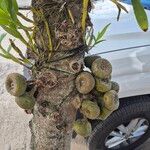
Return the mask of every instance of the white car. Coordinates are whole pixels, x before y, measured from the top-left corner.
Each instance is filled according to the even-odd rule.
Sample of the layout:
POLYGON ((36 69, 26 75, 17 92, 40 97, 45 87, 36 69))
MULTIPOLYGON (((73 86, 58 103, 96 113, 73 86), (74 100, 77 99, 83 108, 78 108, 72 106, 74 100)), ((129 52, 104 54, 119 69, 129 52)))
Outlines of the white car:
MULTIPOLYGON (((105 37, 106 41, 100 44, 91 50, 90 55, 96 54, 107 59, 112 63, 113 69, 113 75, 112 79, 120 84, 120 91, 119 95, 120 99, 120 108, 116 111, 104 121, 94 121, 93 124, 94 129, 92 134, 88 140, 90 150, 115 150, 113 149, 122 150, 133 150, 140 145, 150 137, 150 76, 150 30, 146 33, 142 31, 138 26, 134 17, 133 11, 131 6, 126 4, 125 5, 129 12, 127 15, 124 11, 121 15, 119 23, 116 18, 118 10, 110 1, 105 0, 105 1, 96 3, 95 8, 91 13, 91 17, 94 25, 95 33, 102 29, 106 24, 111 23, 111 25, 105 37)), ((147 10, 147 15, 150 22, 150 11, 147 10)))

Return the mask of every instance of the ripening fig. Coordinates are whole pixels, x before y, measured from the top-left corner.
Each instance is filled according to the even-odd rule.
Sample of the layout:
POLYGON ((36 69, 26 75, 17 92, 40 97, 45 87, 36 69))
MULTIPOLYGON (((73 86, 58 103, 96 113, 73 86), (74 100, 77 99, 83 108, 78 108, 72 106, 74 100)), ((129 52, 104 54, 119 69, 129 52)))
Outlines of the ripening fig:
POLYGON ((111 81, 111 86, 112 84, 111 90, 114 90, 118 93, 120 89, 119 84, 117 82, 111 81))
POLYGON ((91 75, 92 74, 86 71, 82 72, 77 76, 77 77, 75 81, 76 87, 78 91, 82 94, 87 94, 94 88, 95 84, 95 80, 93 76, 91 75))
POLYGON ((92 64, 91 70, 94 75, 99 78, 104 79, 109 78, 111 75, 112 71, 112 67, 111 63, 107 60, 102 58, 99 58, 95 60, 92 64))
POLYGON ((92 128, 90 122, 89 122, 85 119, 79 119, 75 121, 73 125, 73 130, 78 134, 84 137, 86 137, 90 135, 92 131, 92 128))
POLYGON ((117 92, 113 90, 112 90, 110 91, 109 91, 105 93, 103 98, 104 106, 109 110, 113 111, 117 109, 118 109, 119 105, 119 100, 117 92))
POLYGON ((105 120, 110 116, 113 111, 111 111, 104 107, 102 107, 101 110, 101 112, 97 119, 104 120, 105 120))
POLYGON ((81 113, 85 115, 83 116, 85 116, 89 119, 95 120, 93 119, 95 119, 99 116, 100 112, 100 109, 98 105, 96 105, 98 104, 89 100, 84 100, 82 103, 81 109, 81 113))
POLYGON ((103 79, 96 78, 95 81, 96 79, 96 86, 95 86, 97 91, 104 93, 110 90, 111 90, 111 82, 109 80, 105 79, 101 80, 103 79))
POLYGON ((6 89, 8 92, 9 93, 14 96, 20 96, 24 94, 27 87, 26 78, 20 74, 16 73, 12 73, 8 75, 6 79, 5 84, 6 89))
POLYGON ((23 95, 19 97, 15 97, 15 101, 19 107, 26 110, 31 109, 34 107, 35 103, 35 98, 29 94, 27 93, 23 94, 23 95))
POLYGON ((88 56, 84 58, 84 63, 86 67, 91 68, 92 64, 97 58, 102 58, 99 56, 94 55, 92 56, 88 56))

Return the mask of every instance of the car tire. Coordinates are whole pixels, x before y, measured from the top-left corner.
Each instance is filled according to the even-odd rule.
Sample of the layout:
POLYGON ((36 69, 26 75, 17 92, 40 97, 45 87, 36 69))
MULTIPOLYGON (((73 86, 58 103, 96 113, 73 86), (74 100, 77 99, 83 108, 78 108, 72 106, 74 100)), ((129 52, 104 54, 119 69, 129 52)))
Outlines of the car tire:
MULTIPOLYGON (((150 125, 150 97, 148 96, 141 96, 139 97, 134 97, 132 102, 132 98, 130 98, 127 100, 123 100, 123 101, 119 109, 116 111, 104 121, 97 121, 97 124, 94 129, 88 140, 88 142, 89 150, 110 150, 113 148, 108 148, 105 146, 105 142, 109 134, 116 129, 119 125, 124 124, 131 121, 132 119, 139 118, 144 118, 148 121, 149 126, 150 125)), ((118 150, 133 150, 139 146, 147 140, 150 136, 150 126, 147 127, 149 128, 147 129, 145 134, 141 136, 138 140, 132 143, 127 146, 118 148, 118 150)))

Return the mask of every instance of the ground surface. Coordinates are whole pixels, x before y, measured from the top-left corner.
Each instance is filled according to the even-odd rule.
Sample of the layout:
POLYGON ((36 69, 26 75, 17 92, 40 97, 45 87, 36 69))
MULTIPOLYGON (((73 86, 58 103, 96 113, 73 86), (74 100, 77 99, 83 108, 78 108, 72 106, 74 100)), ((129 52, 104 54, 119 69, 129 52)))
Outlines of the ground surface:
MULTIPOLYGON (((32 118, 32 115, 26 115, 23 110, 18 107, 17 106, 14 101, 14 97, 9 95, 6 91, 4 86, 4 82, 7 75, 11 72, 15 72, 22 73, 22 67, 19 66, 15 64, 9 63, 0 59, 0 150, 30 150, 29 146, 30 140, 30 131, 28 125, 29 120, 32 118)), ((72 143, 71 150, 87 150, 87 147, 84 140, 80 137, 74 139, 72 143)), ((138 149, 139 150, 149 150, 150 144, 150 140, 148 140, 145 144, 138 149)))

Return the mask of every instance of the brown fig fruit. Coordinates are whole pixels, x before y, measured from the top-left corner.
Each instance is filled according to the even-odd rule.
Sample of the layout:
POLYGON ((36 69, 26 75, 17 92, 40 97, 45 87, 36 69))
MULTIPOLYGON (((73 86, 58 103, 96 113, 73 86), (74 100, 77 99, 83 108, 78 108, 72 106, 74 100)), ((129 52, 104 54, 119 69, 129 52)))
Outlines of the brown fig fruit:
POLYGON ((27 93, 23 94, 23 95, 19 97, 15 97, 15 101, 19 107, 26 110, 31 109, 34 107, 35 103, 35 98, 29 94, 27 93))
POLYGON ((73 130, 78 134, 84 137, 88 137, 91 133, 92 131, 92 127, 90 123, 91 122, 86 121, 88 120, 83 119, 79 119, 75 121, 73 125, 73 130))
POLYGON ((27 87, 26 78, 20 74, 16 73, 12 73, 8 75, 5 82, 5 85, 8 92, 9 93, 14 96, 20 96, 24 94, 27 87))
POLYGON ((91 68, 92 64, 97 58, 102 58, 99 56, 94 55, 92 56, 88 56, 84 58, 84 63, 86 67, 91 68))
POLYGON ((85 72, 81 72, 77 77, 75 81, 76 87, 78 91, 82 94, 87 94, 94 88, 95 84, 95 80, 93 76, 92 77, 91 73, 84 71, 85 72))
POLYGON ((96 79, 96 86, 95 86, 97 91, 100 92, 104 93, 110 90, 111 90, 111 82, 109 80, 103 79, 104 80, 97 78, 96 79))
POLYGON ((97 119, 104 120, 105 120, 110 116, 113 111, 111 111, 104 107, 102 107, 101 110, 101 112, 97 119))
POLYGON ((117 82, 111 81, 112 86, 111 89, 112 90, 114 90, 118 93, 120 89, 119 84, 117 82))
POLYGON ((96 105, 98 104, 89 100, 84 100, 82 103, 81 109, 81 113, 85 115, 83 116, 85 116, 90 119, 94 120, 95 119, 99 116, 100 112, 100 109, 98 105, 96 105))
POLYGON ((99 78, 104 79, 109 78, 111 75, 112 71, 112 67, 111 63, 107 60, 105 59, 99 58, 95 60, 92 64, 92 65, 91 69, 94 75, 99 78))
POLYGON ((104 95, 103 99, 104 105, 108 110, 113 111, 117 109, 118 109, 119 105, 119 100, 117 92, 113 90, 106 92, 104 95))

